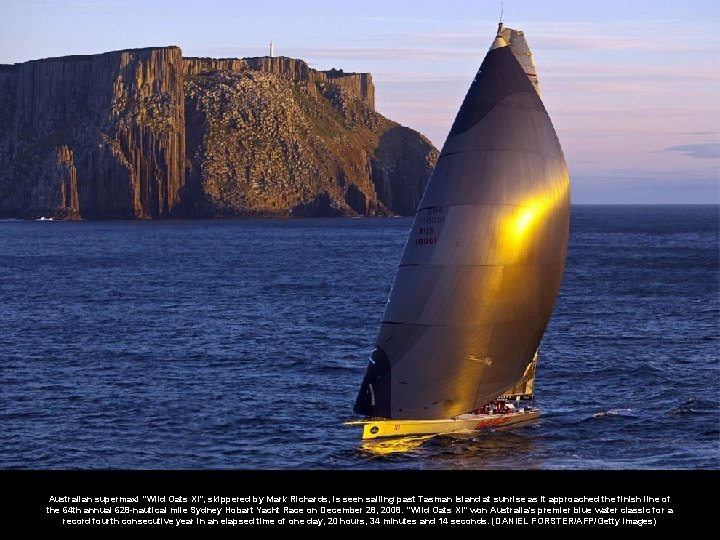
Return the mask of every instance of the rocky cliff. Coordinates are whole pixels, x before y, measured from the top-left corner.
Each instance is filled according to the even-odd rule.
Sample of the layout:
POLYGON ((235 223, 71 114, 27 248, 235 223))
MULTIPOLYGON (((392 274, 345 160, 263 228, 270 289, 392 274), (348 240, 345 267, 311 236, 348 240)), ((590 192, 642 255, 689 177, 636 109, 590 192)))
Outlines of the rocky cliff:
POLYGON ((326 84, 333 84, 343 89, 349 94, 360 100, 370 109, 375 110, 375 98, 373 81, 371 73, 346 73, 342 70, 334 69, 326 71, 318 71, 310 68, 305 61, 284 57, 254 57, 239 59, 230 58, 224 59, 202 58, 192 58, 185 58, 184 71, 185 75, 197 75, 220 71, 233 71, 237 72, 249 69, 261 72, 274 74, 296 82, 305 83, 306 90, 315 97, 319 96, 317 92, 318 86, 326 84))
POLYGON ((317 72, 302 61, 286 58, 248 58, 244 62, 185 59, 185 85, 187 128, 188 186, 194 206, 189 212, 194 215, 269 215, 290 213, 294 215, 386 215, 392 213, 408 215, 414 213, 438 153, 424 137, 385 118, 374 111, 374 91, 369 74, 343 74, 337 71, 317 72))
POLYGON ((51 215, 55 217, 134 218, 168 216, 179 202, 179 191, 184 183, 184 100, 181 51, 177 47, 120 51, 91 56, 75 56, 34 61, 3 68, 0 78, 0 214, 15 216, 51 215))
POLYGON ((183 59, 177 46, 48 59, 0 67, 0 215, 16 217, 50 216, 63 219, 244 216, 251 215, 360 215, 413 214, 438 154, 436 149, 420 134, 386 119, 374 110, 374 88, 370 74, 312 70, 304 61, 287 58, 183 59))

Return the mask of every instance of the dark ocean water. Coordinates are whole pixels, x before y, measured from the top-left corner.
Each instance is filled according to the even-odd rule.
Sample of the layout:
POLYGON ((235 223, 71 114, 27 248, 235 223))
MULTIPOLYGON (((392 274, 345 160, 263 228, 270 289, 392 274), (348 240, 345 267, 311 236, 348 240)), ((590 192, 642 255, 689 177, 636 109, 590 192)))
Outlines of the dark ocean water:
POLYGON ((359 431, 340 424, 349 418, 411 220, 399 219, 257 220, 156 222, 0 222, 0 468, 244 469, 383 468, 643 469, 647 468, 720 469, 720 283, 718 207, 573 207, 571 242, 563 288, 541 349, 536 402, 545 414, 535 425, 517 431, 432 439, 413 452, 380 456, 359 449, 359 431))

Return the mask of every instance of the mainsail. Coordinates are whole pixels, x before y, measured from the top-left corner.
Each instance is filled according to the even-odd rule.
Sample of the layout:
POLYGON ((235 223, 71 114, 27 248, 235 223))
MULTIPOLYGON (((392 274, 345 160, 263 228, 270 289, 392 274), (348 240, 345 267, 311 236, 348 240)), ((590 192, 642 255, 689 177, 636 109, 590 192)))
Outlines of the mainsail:
POLYGON ((361 415, 398 419, 443 419, 470 412, 521 384, 534 369, 534 358, 551 315, 563 275, 569 231, 569 180, 566 164, 555 130, 541 101, 534 66, 523 33, 501 27, 482 64, 457 115, 420 204, 400 262, 368 367, 353 410, 361 415))

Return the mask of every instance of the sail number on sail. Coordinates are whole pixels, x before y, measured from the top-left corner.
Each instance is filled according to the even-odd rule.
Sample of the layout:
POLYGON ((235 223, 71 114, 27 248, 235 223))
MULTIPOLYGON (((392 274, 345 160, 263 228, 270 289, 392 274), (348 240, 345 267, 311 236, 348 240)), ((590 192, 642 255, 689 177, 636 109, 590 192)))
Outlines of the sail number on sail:
POLYGON ((415 238, 415 245, 434 245, 438 239, 435 235, 435 229, 432 227, 421 228, 419 230, 420 238, 415 238))
MULTIPOLYGON (((420 226, 417 231, 418 237, 415 238, 415 245, 420 246, 431 246, 436 244, 438 240, 437 234, 440 230, 436 227, 432 226, 420 226)), ((443 208, 439 206, 437 207, 430 207, 419 211, 425 214, 424 218, 419 219, 415 222, 427 225, 443 225, 445 218, 443 208)))

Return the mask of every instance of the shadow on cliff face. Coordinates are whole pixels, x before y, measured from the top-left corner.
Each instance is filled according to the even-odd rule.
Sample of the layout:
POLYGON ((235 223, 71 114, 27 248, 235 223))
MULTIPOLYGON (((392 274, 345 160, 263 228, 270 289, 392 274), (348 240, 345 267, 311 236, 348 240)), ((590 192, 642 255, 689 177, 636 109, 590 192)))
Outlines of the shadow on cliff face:
POLYGON ((295 217, 338 217, 345 214, 342 209, 338 208, 328 192, 326 191, 321 193, 314 199, 306 203, 300 204, 292 208, 292 215, 295 217))
POLYGON ((397 126, 386 131, 381 135, 378 146, 371 161, 371 178, 380 201, 393 212, 402 216, 411 216, 415 214, 439 154, 427 138, 407 127, 397 126))
POLYGON ((367 197, 354 183, 347 186, 345 194, 345 201, 358 215, 363 216, 368 214, 368 204, 367 197))
POLYGON ((186 181, 185 185, 181 187, 178 193, 180 202, 173 210, 171 217, 176 218, 201 218, 206 219, 218 217, 222 217, 212 202, 208 200, 201 183, 193 173, 192 168, 187 166, 186 171, 186 181))

